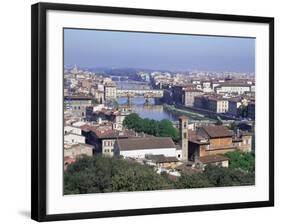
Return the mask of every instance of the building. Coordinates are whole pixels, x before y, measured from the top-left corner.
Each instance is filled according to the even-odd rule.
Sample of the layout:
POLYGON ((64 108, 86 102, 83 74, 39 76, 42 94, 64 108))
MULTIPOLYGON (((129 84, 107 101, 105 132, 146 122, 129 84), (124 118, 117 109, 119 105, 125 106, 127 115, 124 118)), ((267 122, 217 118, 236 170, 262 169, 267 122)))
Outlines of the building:
POLYGON ((75 158, 77 158, 84 155, 92 157, 93 155, 94 147, 92 145, 86 144, 78 143, 76 144, 64 144, 64 157, 75 158))
POLYGON ((183 86, 182 86, 176 85, 178 86, 173 86, 172 90, 173 94, 173 101, 175 104, 179 104, 182 105, 184 100, 182 99, 184 99, 184 95, 183 86))
POLYGON ((87 89, 90 90, 92 85, 93 85, 93 80, 91 79, 84 79, 83 81, 82 79, 81 85, 82 87, 87 89))
POLYGON ((238 149, 244 152, 251 152, 252 150, 252 133, 247 131, 240 131, 240 129, 238 129, 237 134, 233 139, 233 141, 238 149))
POLYGON ((240 95, 245 93, 246 92, 250 92, 251 90, 251 86, 250 84, 240 83, 229 83, 225 82, 214 88, 216 93, 218 94, 223 93, 235 93, 240 95))
POLYGON ((233 116, 244 116, 244 114, 246 114, 248 104, 248 100, 246 98, 240 97, 233 97, 235 98, 228 99, 228 113, 233 116), (243 111, 244 110, 246 111, 243 111))
POLYGON ((199 96, 195 96, 194 99, 194 107, 206 110, 210 109, 209 108, 209 102, 208 95, 197 95, 199 96))
POLYGON ((251 101, 253 102, 249 102, 248 107, 248 117, 252 119, 253 120, 255 120, 255 102, 251 101))
POLYGON ((224 153, 236 150, 236 148, 233 143, 232 140, 233 133, 226 127, 224 126, 203 126, 196 129, 198 130, 193 131, 189 131, 189 158, 194 161, 200 159, 200 157, 212 155, 224 154, 224 153))
POLYGON ((109 121, 113 123, 113 129, 120 130, 120 132, 123 128, 123 122, 125 118, 130 112, 128 112, 127 108, 123 107, 119 107, 121 108, 117 110, 113 109, 102 108, 96 111, 94 107, 88 107, 86 110, 86 119, 89 121, 94 121, 99 123, 103 121, 109 121))
POLYGON ((67 110, 71 111, 72 115, 84 119, 86 115, 86 107, 93 105, 92 104, 92 100, 93 98, 89 96, 65 96, 64 99, 64 103, 66 103, 68 105, 67 110))
POLYGON ((224 113, 228 112, 228 100, 218 96, 211 96, 209 97, 208 98, 208 102, 209 100, 208 104, 209 108, 208 109, 213 112, 218 113, 224 113))
POLYGON ((85 143, 85 137, 81 135, 74 133, 66 133, 68 134, 64 134, 64 142, 67 143, 85 143))
POLYGON ((109 82, 105 84, 104 87, 104 99, 107 100, 112 99, 116 99, 117 94, 117 90, 116 86, 114 82, 109 82))
POLYGON ((105 93, 104 92, 104 85, 98 84, 96 82, 96 84, 92 86, 90 90, 91 94, 96 101, 101 104, 105 103, 104 102, 105 93))
POLYGON ((188 161, 188 128, 188 118, 185 116, 180 116, 179 119, 179 126, 180 142, 182 154, 181 152, 181 159, 185 161, 188 161))
POLYGON ((81 128, 80 128, 76 126, 72 126, 73 124, 71 125, 65 125, 64 128, 64 134, 67 134, 72 133, 78 135, 82 135, 82 131, 81 128))
POLYGON ((65 126, 64 127, 64 143, 72 143, 70 144, 76 143, 80 143, 84 144, 85 142, 85 138, 82 134, 82 130, 78 127, 70 126, 71 125, 67 125, 65 126))
POLYGON ((228 167, 229 165, 229 159, 227 157, 220 155, 207 155, 209 156, 204 156, 200 157, 198 161, 195 162, 199 163, 203 168, 207 165, 213 165, 221 167, 228 167))
POLYGON ((232 98, 228 100, 228 114, 232 115, 233 116, 238 116, 239 114, 239 108, 242 104, 239 98, 232 98))
POLYGON ((135 133, 131 131, 127 130, 121 131, 113 129, 112 125, 113 124, 109 122, 108 124, 99 124, 99 125, 95 127, 87 125, 83 126, 82 128, 83 134, 86 138, 86 143, 87 143, 94 146, 95 150, 95 154, 100 154, 108 156, 113 156, 114 154, 114 145, 116 140, 119 139, 127 139, 130 137, 135 137, 135 133))
POLYGON ((212 92, 213 92, 212 86, 212 82, 209 80, 204 80, 206 81, 202 81, 202 88, 203 92, 207 93, 212 92))
POLYGON ((144 158, 148 155, 162 155, 165 157, 174 157, 178 158, 178 154, 176 148, 176 147, 173 141, 170 137, 145 137, 143 138, 117 139, 117 140, 114 147, 114 155, 118 156, 122 156, 125 158, 144 158))
POLYGON ((194 106, 194 97, 200 95, 204 94, 202 93, 204 92, 200 90, 195 88, 186 88, 183 93, 184 95, 183 104, 186 106, 192 106, 190 107, 194 106))
POLYGON ((182 163, 177 157, 173 156, 171 156, 167 157, 161 154, 162 155, 156 155, 150 154, 145 156, 145 163, 148 165, 156 166, 157 168, 170 169, 174 169, 182 163))
POLYGON ((228 152, 239 150, 246 152, 250 152, 252 149, 252 134, 247 132, 243 133, 235 133, 224 126, 203 126, 193 131, 189 131, 189 159, 193 161, 200 160, 200 158, 207 156, 211 156, 224 154, 228 152))

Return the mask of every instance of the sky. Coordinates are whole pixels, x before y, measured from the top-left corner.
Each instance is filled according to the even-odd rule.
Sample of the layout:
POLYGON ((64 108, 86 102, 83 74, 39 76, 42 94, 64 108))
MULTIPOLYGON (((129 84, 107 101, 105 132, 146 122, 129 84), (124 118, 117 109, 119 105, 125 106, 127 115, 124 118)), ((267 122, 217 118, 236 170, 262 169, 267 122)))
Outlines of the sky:
POLYGON ((127 32, 74 29, 64 29, 64 65, 68 67, 75 66, 93 68, 98 67, 121 68, 135 68, 177 71, 191 70, 212 71, 247 72, 255 72, 255 39, 251 38, 227 37, 188 35, 163 34, 157 33, 127 32))

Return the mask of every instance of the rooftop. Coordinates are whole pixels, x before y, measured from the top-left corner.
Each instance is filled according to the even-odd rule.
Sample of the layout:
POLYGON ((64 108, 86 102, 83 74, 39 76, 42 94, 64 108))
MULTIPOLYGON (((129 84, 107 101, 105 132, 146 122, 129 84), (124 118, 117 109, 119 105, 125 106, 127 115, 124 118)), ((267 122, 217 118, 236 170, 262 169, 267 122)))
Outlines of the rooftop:
POLYGON ((174 143, 170 137, 157 137, 153 138, 143 138, 123 139, 117 139, 117 143, 120 150, 121 151, 134 150, 153 149, 172 148, 176 148, 175 144, 174 143))
POLYGON ((203 126, 201 127, 205 133, 207 133, 208 136, 212 138, 223 137, 231 137, 233 136, 233 132, 228 129, 227 127, 221 125, 218 125, 214 126, 203 126))
POLYGON ((227 157, 220 155, 209 155, 207 156, 199 157, 199 159, 202 163, 206 164, 210 163, 221 162, 229 160, 227 157))

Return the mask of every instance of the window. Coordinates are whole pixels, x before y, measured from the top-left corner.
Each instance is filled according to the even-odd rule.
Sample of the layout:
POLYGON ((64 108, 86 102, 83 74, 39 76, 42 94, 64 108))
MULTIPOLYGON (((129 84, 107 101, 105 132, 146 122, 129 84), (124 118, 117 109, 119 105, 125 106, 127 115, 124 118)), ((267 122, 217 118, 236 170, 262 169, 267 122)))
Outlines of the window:
POLYGON ((188 138, 187 137, 187 133, 184 133, 184 139, 188 138))

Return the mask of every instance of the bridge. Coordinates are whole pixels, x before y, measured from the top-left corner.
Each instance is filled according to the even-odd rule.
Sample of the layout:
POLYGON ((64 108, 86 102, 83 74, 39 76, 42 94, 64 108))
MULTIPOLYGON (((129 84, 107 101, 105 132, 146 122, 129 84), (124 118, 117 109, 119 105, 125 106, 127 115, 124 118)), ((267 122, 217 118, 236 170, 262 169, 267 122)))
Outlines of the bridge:
POLYGON ((134 89, 117 89, 117 97, 128 97, 128 96, 132 97, 136 97, 153 98, 162 98, 163 96, 163 90, 149 89, 140 89, 142 90, 134 89))

